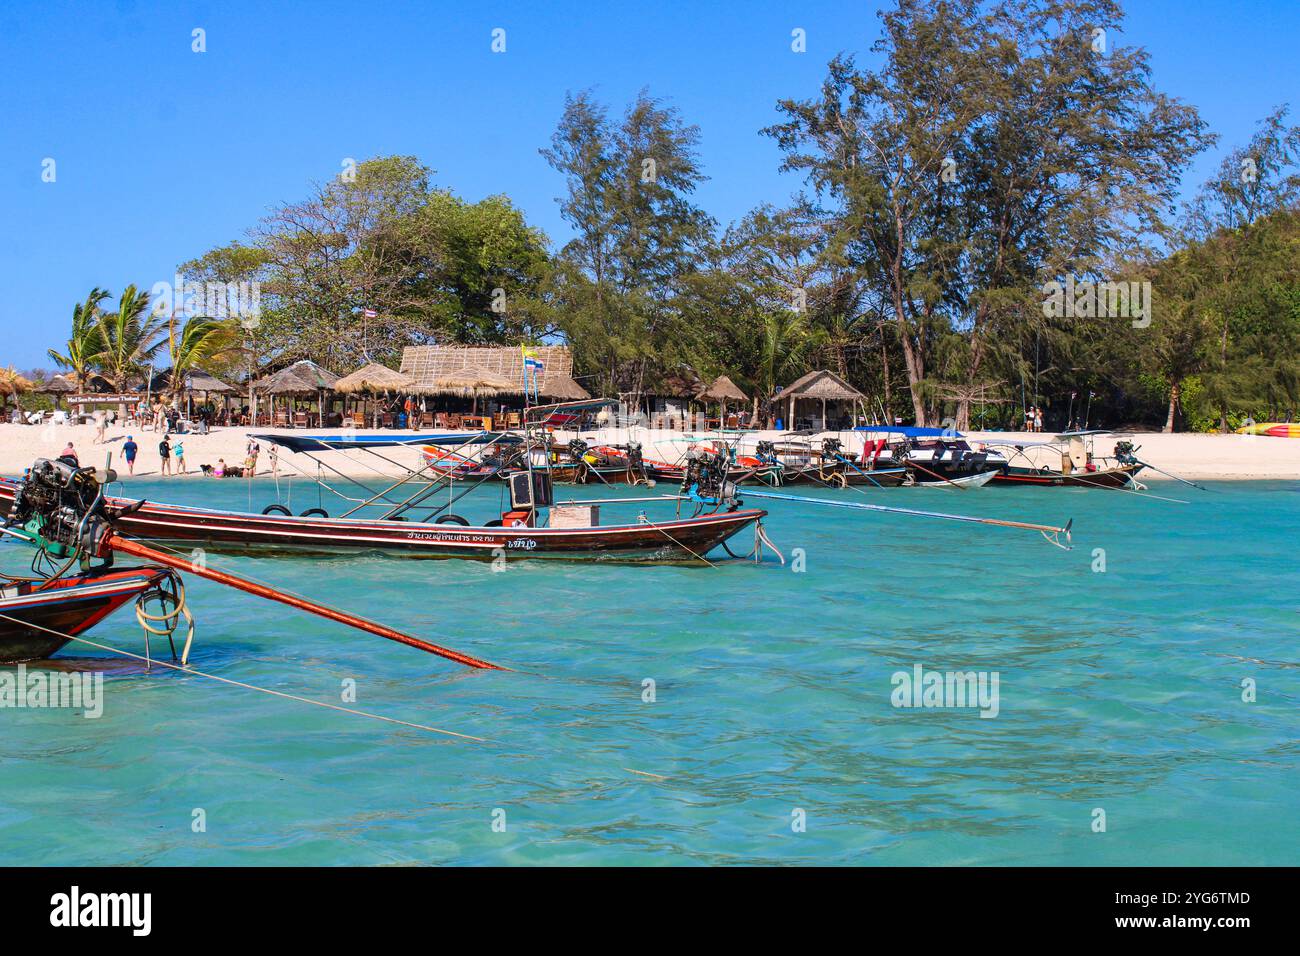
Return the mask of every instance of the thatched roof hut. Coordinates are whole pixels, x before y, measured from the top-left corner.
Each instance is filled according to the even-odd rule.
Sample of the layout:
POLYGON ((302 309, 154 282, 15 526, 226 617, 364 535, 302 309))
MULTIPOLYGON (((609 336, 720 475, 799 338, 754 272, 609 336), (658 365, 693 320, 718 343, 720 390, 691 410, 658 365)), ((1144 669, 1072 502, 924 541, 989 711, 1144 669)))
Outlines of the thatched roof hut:
POLYGON ((466 366, 444 372, 431 381, 421 381, 415 385, 414 390, 422 394, 454 395, 462 397, 520 393, 522 390, 518 384, 501 374, 475 366, 466 366))
POLYGON ((6 405, 10 397, 17 399, 17 395, 32 392, 35 387, 34 383, 10 366, 6 368, 0 368, 0 396, 4 397, 6 405))
MULTIPOLYGON (((502 394, 524 394, 526 381, 531 388, 532 381, 525 374, 523 354, 518 346, 480 346, 432 345, 428 346, 408 346, 403 351, 400 372, 415 380, 417 391, 433 394, 443 392, 438 386, 454 372, 468 368, 494 374, 509 381, 512 387, 502 394)), ((544 367, 536 375, 538 389, 542 395, 549 395, 553 378, 572 378, 573 366, 572 355, 567 346, 543 346, 531 349, 544 367)))
POLYGON ((808 373, 782 389, 779 397, 783 400, 792 397, 802 399, 817 399, 845 401, 866 401, 866 396, 830 370, 816 370, 808 373))
MULTIPOLYGON (((193 369, 185 373, 182 392, 198 393, 229 394, 239 391, 238 389, 201 370, 193 369)), ((171 387, 172 369, 165 369, 158 372, 147 382, 137 386, 136 391, 164 392, 171 387)))
POLYGON ((721 375, 712 382, 709 386, 699 393, 698 398, 703 401, 724 402, 734 401, 741 402, 748 402, 749 398, 727 375, 721 375))
POLYGON ((238 389, 201 370, 195 369, 186 374, 184 384, 187 391, 191 392, 214 393, 228 394, 237 392, 238 389))
POLYGON ((693 399, 705 388, 705 384, 696 371, 688 365, 682 364, 668 370, 658 377, 657 382, 649 387, 647 391, 658 396, 693 399))
POLYGON ((833 372, 826 370, 818 370, 808 373, 786 387, 774 397, 773 402, 779 407, 783 405, 787 412, 786 427, 794 427, 797 420, 798 402, 802 400, 820 401, 820 428, 825 429, 830 427, 827 412, 828 402, 849 403, 851 407, 860 402, 866 405, 867 397, 833 372))
POLYGON ((408 376, 375 362, 371 362, 334 383, 334 390, 341 393, 362 393, 377 394, 394 392, 399 393, 411 391, 415 386, 414 380, 408 376))
POLYGON ((69 378, 62 374, 57 374, 37 383, 36 391, 39 393, 52 395, 71 394, 77 391, 75 383, 69 378))
POLYGON ((539 387, 539 393, 544 397, 558 401, 578 401, 588 399, 592 397, 589 392, 570 376, 562 374, 553 374, 548 377, 544 386, 539 387))
POLYGON ((338 376, 309 360, 301 360, 273 374, 253 382, 254 391, 275 395, 312 396, 320 392, 332 390, 334 386, 339 380, 338 376))

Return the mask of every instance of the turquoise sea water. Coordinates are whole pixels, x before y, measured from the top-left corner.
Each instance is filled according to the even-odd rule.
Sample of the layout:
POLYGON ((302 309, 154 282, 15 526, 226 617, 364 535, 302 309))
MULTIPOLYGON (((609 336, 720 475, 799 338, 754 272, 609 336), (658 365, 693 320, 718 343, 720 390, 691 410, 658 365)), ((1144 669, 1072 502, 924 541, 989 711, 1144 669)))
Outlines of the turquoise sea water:
MULTIPOLYGON (((881 490, 842 499, 1075 524, 1075 550, 1058 551, 1033 533, 771 502, 767 530, 788 560, 801 548, 805 568, 729 561, 710 569, 522 561, 497 574, 486 564, 457 560, 211 558, 212 562, 519 669, 518 673, 470 673, 427 655, 204 582, 190 581, 190 601, 199 622, 193 664, 204 672, 338 704, 345 678, 356 680, 357 708, 490 739, 480 744, 333 712, 164 670, 106 661, 104 716, 91 721, 70 710, 0 710, 0 863, 9 864, 1179 864, 1295 864, 1300 858, 1300 561, 1300 483, 1215 483, 1207 493, 1160 482, 1152 490, 1190 504, 1138 499, 1121 492, 1065 489, 881 490), (973 709, 902 709, 891 706, 892 674, 924 668, 999 673, 999 715, 985 720, 973 709), (1246 678, 1255 681, 1257 700, 1241 700, 1246 678), (654 680, 654 702, 643 701, 643 681, 654 680), (1094 832, 1095 810, 1105 810, 1105 832, 1094 832)), ((275 492, 267 482, 142 481, 129 490, 155 499, 260 509, 275 492)), ((136 651, 142 646, 134 615, 123 611, 88 636, 136 651)), ((18 571, 30 560, 21 545, 0 544, 0 565, 18 571)), ((296 510, 316 504, 297 487, 296 510)))

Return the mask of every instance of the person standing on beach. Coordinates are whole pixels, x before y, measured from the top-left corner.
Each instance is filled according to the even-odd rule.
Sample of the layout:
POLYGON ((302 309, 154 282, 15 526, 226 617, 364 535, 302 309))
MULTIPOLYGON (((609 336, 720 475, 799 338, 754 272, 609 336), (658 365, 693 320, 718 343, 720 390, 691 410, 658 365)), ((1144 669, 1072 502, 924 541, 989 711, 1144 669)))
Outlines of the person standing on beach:
POLYGON ((273 444, 268 451, 268 456, 271 475, 278 478, 278 448, 273 444))
POLYGON ((96 431, 95 443, 103 444, 106 440, 107 413, 102 409, 95 411, 96 431))
POLYGON ((123 446, 123 455, 128 467, 129 474, 133 477, 134 471, 134 464, 138 451, 138 445, 134 441, 133 436, 128 435, 126 441, 123 446))
POLYGON ((173 447, 172 451, 176 460, 177 468, 177 473, 182 475, 186 474, 186 467, 184 457, 183 441, 178 441, 173 447))
POLYGON ((170 461, 171 447, 169 440, 170 434, 165 434, 163 439, 159 442, 158 449, 160 457, 160 475, 171 475, 171 465, 170 461))
POLYGON ((256 472, 257 459, 260 452, 260 444, 254 439, 250 438, 248 443, 247 450, 246 467, 248 476, 255 476, 256 472))

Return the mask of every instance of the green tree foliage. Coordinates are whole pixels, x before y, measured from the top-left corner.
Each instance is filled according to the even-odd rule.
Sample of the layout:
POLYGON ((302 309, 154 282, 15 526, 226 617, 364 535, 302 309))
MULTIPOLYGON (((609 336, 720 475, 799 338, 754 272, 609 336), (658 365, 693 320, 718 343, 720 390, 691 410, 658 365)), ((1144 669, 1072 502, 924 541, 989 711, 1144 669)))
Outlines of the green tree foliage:
POLYGON ((267 303, 254 335, 260 357, 310 358, 328 367, 347 370, 373 358, 394 365, 404 345, 435 341, 474 343, 510 342, 549 335, 554 325, 546 291, 550 268, 545 239, 504 196, 493 196, 473 204, 431 185, 432 172, 412 157, 384 157, 360 163, 353 172, 315 187, 307 199, 279 207, 251 232, 267 303))
MULTIPOLYGON (((1111 0, 1021 0, 991 5, 963 0, 927 4, 906 0, 881 15, 885 34, 874 50, 884 61, 874 70, 861 70, 849 56, 834 58, 818 99, 780 103, 786 121, 768 129, 786 154, 784 169, 803 172, 816 192, 834 203, 842 256, 882 297, 898 330, 916 421, 933 420, 939 385, 953 382, 968 397, 986 375, 1006 380, 1019 373, 1025 325, 1036 322, 1034 291, 1052 275, 1101 276, 1116 255, 1160 232, 1182 169, 1206 141, 1197 112, 1152 89, 1146 55, 1139 49, 1104 46, 1104 30, 1116 31, 1123 13, 1111 0)), ((969 397, 958 401, 958 425, 967 424, 969 397)))
POLYGON ((94 287, 83 302, 76 304, 73 309, 71 334, 62 352, 55 349, 48 350, 48 355, 57 365, 70 373, 78 390, 84 390, 90 376, 97 366, 97 357, 103 348, 100 325, 102 314, 102 303, 110 296, 106 290, 94 287))
POLYGON ((133 285, 128 285, 123 291, 114 311, 100 314, 97 325, 99 332, 99 350, 92 359, 117 392, 125 392, 140 375, 145 366, 153 362, 160 352, 165 342, 160 336, 165 320, 151 312, 149 293, 142 292, 133 285))
POLYGON ((561 213, 575 235, 558 253, 555 283, 560 328, 574 345, 577 366, 610 393, 642 394, 651 380, 689 358, 700 342, 700 328, 686 321, 690 287, 711 255, 713 221, 690 200, 703 177, 698 160, 699 129, 684 123, 676 111, 643 91, 616 123, 588 91, 568 98, 558 127, 543 157, 565 177, 567 194, 561 201, 561 213))
MULTIPOLYGON (((310 358, 341 373, 372 359, 394 365, 406 344, 568 341, 588 389, 636 401, 672 380, 728 374, 766 411, 777 389, 812 368, 831 368, 868 394, 882 414, 933 424, 951 416, 958 426, 1019 420, 1020 405, 1043 404, 1060 425, 1068 402, 1097 400, 1092 423, 1228 428, 1243 418, 1289 418, 1300 412, 1300 249, 1300 133, 1283 105, 1266 116, 1250 141, 1230 151, 1175 225, 1175 200, 1189 162, 1214 141, 1195 109, 1157 89, 1146 50, 1120 43, 1124 16, 1119 0, 896 0, 880 14, 881 34, 868 65, 847 53, 835 56, 816 95, 783 99, 767 135, 808 190, 781 206, 763 203, 723 230, 698 204, 700 131, 671 106, 644 90, 620 110, 583 91, 569 96, 543 157, 564 179, 559 209, 571 235, 556 250, 505 195, 469 202, 434 184, 432 170, 410 155, 373 158, 276 209, 241 242, 218 247, 182 267, 188 280, 259 285, 261 313, 234 326, 222 315, 199 316, 168 336, 177 366, 217 372, 242 361, 250 377, 267 362, 310 358), (1150 282, 1149 317, 1044 309, 1045 283, 1150 282)), ((135 289, 107 316, 101 289, 75 308, 70 340, 49 355, 81 384, 96 369, 121 384, 156 354, 162 328, 142 314, 135 289)))

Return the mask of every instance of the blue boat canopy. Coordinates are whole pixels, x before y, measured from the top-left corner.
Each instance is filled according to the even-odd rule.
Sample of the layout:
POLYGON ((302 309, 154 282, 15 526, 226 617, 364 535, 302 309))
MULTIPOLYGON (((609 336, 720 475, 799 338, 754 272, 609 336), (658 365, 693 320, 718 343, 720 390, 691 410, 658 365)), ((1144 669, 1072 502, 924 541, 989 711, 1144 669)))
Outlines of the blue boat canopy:
POLYGON ((911 438, 919 437, 938 438, 964 438, 962 434, 953 430, 928 427, 910 426, 877 425, 857 426, 854 431, 896 434, 911 438))

